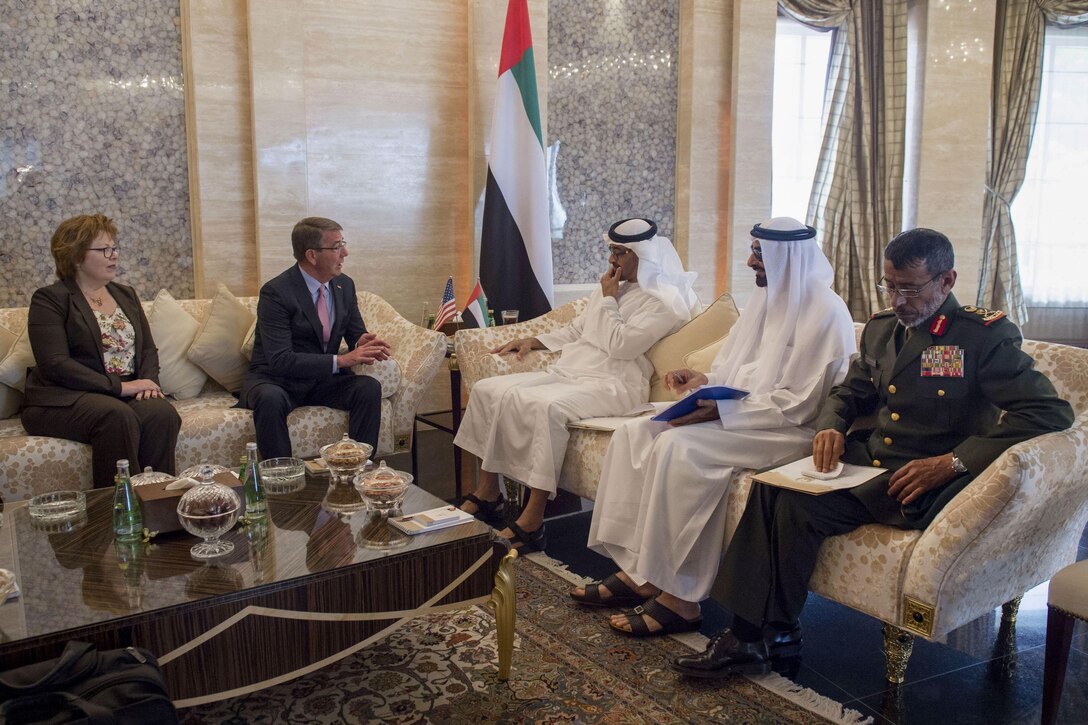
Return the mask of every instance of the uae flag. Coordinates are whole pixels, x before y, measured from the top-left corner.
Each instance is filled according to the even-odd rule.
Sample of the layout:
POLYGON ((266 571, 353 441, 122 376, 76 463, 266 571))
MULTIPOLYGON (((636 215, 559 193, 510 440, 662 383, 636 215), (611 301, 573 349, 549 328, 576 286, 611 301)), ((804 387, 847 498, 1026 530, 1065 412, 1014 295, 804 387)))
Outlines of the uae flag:
POLYGON ((462 312, 462 322, 464 328, 481 328, 490 326, 490 319, 487 311, 488 307, 488 302, 484 295, 480 282, 478 279, 465 308, 462 312))
POLYGON ((553 280, 547 182, 527 0, 509 0, 499 68, 498 86, 492 123, 481 237, 480 278, 494 310, 518 309, 521 321, 533 318, 551 310, 553 280))

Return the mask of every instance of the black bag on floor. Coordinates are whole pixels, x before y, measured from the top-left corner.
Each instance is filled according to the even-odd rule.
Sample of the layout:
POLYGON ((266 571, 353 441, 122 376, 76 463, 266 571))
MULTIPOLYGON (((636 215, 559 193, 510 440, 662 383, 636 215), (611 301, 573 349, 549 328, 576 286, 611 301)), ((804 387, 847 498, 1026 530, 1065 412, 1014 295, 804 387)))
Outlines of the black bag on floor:
POLYGON ((146 723, 177 723, 178 719, 156 660, 150 652, 135 647, 99 652, 89 643, 69 642, 59 658, 29 665, 0 673, 0 725, 51 725, 65 723, 87 723, 93 725, 142 725, 146 723))

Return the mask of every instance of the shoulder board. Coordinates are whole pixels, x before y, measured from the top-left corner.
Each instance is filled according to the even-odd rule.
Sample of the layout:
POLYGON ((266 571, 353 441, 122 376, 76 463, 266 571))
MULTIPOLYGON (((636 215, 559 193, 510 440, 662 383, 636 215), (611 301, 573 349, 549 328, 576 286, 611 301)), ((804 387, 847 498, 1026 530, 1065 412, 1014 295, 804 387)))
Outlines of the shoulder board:
POLYGON ((971 305, 961 307, 958 311, 961 315, 980 323, 985 326, 989 326, 995 322, 1004 318, 1006 314, 1005 311, 982 308, 971 305))
POLYGON ((894 310, 891 306, 882 310, 873 313, 870 319, 876 319, 890 316, 894 316, 894 310))

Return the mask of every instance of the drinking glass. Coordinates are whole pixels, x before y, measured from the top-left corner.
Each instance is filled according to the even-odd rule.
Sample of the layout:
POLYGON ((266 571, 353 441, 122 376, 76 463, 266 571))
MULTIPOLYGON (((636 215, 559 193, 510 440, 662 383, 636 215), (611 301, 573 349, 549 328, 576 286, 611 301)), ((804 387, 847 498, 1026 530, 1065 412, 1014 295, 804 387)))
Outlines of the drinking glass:
POLYGON ((503 325, 517 323, 519 316, 519 310, 515 309, 511 309, 509 310, 502 310, 501 313, 502 321, 503 325))

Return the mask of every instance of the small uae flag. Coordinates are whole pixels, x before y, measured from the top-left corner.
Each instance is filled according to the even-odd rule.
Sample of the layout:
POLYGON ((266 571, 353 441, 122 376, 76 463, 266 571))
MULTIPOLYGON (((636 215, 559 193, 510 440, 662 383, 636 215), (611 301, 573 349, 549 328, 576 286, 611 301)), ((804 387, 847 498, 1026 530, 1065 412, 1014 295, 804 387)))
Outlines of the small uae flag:
POLYGON ((471 294, 468 302, 462 313, 463 328, 481 328, 490 326, 490 320, 487 311, 487 302, 479 280, 477 280, 476 284, 471 294))
POLYGON ((436 314, 435 321, 432 328, 434 330, 440 330, 444 324, 454 319, 456 312, 456 306, 454 298, 453 285, 453 279, 451 275, 446 284, 441 305, 436 314))

